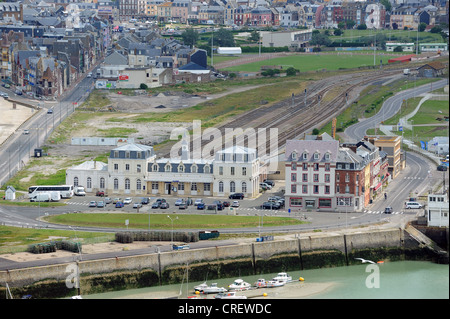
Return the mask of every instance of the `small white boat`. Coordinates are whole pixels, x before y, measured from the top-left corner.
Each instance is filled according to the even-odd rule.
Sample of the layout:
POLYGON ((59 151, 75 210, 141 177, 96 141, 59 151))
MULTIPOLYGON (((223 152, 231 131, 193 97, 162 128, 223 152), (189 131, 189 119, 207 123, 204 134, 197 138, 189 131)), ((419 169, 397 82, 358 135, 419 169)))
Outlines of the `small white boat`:
POLYGON ((214 297, 216 298, 214 299, 247 299, 247 297, 242 295, 236 295, 236 293, 234 292, 228 292, 226 293, 220 293, 214 297))
POLYGON ((207 283, 205 282, 199 285, 195 286, 194 287, 194 292, 196 291, 200 291, 199 292, 203 291, 203 289, 208 287, 207 283))
POLYGON ((272 281, 282 281, 286 283, 286 282, 290 282, 292 281, 292 277, 290 276, 285 272, 280 272, 282 273, 278 273, 277 276, 272 279, 272 281))
POLYGON ((218 287, 217 284, 218 283, 212 283, 211 285, 206 287, 199 291, 205 294, 216 293, 224 293, 228 290, 222 287, 218 287))
POLYGON ((269 288, 280 287, 285 285, 285 282, 283 281, 274 280, 270 280, 269 282, 268 280, 266 287, 269 288))
POLYGON ((261 278, 257 280, 254 284, 255 287, 259 288, 263 288, 267 287, 267 281, 265 279, 261 278))
POLYGON ((235 290, 246 290, 251 288, 251 286, 250 284, 246 282, 241 279, 236 279, 230 286, 229 284, 229 288, 235 290))

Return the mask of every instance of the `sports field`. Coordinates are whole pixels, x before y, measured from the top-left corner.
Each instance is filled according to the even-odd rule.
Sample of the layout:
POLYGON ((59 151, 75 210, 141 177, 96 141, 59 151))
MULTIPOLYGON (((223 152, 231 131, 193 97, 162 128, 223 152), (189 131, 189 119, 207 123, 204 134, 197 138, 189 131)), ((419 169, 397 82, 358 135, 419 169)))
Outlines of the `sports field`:
MULTIPOLYGON (((374 66, 374 55, 369 53, 347 53, 305 53, 292 56, 282 57, 266 60, 225 68, 226 71, 235 72, 243 71, 248 72, 256 72, 260 71, 261 66, 270 65, 282 66, 284 70, 289 67, 293 67, 301 72, 311 71, 328 70, 334 70, 355 68, 363 66, 374 66)), ((389 59, 393 57, 397 57, 397 55, 377 54, 375 57, 375 64, 380 66, 380 59, 383 64, 387 64, 389 59)))

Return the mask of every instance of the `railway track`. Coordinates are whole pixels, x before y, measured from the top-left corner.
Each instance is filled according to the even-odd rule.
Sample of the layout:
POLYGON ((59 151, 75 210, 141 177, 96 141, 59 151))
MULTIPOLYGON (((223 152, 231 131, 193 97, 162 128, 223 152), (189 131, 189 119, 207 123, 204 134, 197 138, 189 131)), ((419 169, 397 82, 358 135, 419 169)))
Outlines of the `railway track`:
MULTIPOLYGON (((233 136, 233 141, 225 141, 226 130, 230 131, 235 130, 239 134, 238 128, 248 132, 258 132, 258 128, 263 128, 267 134, 272 129, 278 129, 278 149, 282 149, 287 141, 307 132, 321 123, 329 120, 344 110, 352 100, 351 96, 371 83, 400 74, 402 69, 391 69, 389 70, 378 70, 370 73, 364 72, 341 75, 315 82, 307 87, 306 92, 302 92, 282 101, 266 106, 262 106, 247 112, 236 117, 216 128, 220 133, 223 140, 218 140, 214 149, 220 149, 232 142, 233 145, 245 145, 252 136, 233 136), (327 94, 335 87, 342 87, 341 91, 330 99, 327 99, 327 94)), ((190 145, 191 151, 195 145, 201 145, 202 150, 208 143, 211 148, 211 140, 203 140, 199 143, 191 140, 190 145)), ((270 139, 266 138, 266 150, 270 150, 270 139)), ((162 157, 169 157, 171 152, 167 151, 162 157)))

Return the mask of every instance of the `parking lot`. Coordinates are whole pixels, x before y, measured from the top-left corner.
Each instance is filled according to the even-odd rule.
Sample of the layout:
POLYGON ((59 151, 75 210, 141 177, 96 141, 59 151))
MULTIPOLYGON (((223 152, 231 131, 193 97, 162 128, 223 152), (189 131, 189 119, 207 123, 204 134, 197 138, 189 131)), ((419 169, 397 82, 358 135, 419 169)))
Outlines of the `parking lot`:
POLYGON ((279 200, 284 198, 283 193, 284 183, 280 182, 273 189, 264 191, 257 198, 247 199, 230 199, 222 197, 185 197, 163 196, 151 196, 147 197, 137 196, 127 196, 122 194, 106 195, 103 197, 92 194, 88 194, 85 196, 74 196, 68 200, 60 200, 68 205, 70 211, 88 211, 97 212, 101 211, 110 212, 133 212, 146 213, 150 212, 155 213, 198 213, 247 214, 258 213, 262 210, 269 214, 281 213, 288 212, 281 206, 274 203, 279 200), (148 199, 148 204, 141 204, 144 198, 148 199), (221 210, 220 204, 224 206, 221 210), (273 206, 272 213, 270 207, 273 206), (103 203, 98 205, 99 201, 103 203), (265 203, 265 209, 262 208, 265 203), (123 204, 116 204, 120 202, 123 204))

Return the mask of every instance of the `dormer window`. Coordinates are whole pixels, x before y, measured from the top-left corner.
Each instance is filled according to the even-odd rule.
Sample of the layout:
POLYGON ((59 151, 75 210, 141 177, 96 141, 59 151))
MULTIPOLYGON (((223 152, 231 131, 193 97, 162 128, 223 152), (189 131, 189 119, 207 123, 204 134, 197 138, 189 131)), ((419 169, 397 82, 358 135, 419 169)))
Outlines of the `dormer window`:
POLYGON ((325 155, 325 160, 329 161, 331 157, 331 155, 328 151, 325 155))
POLYGON ((171 172, 171 166, 168 162, 165 166, 165 172, 171 172))
POLYGON ((315 154, 314 152, 314 160, 319 160, 320 156, 320 153, 316 152, 315 154))
POLYGON ((195 164, 194 163, 191 167, 191 172, 193 173, 197 173, 198 169, 197 170, 197 165, 195 164))
POLYGON ((305 152, 302 154, 302 158, 303 160, 307 160, 308 158, 308 154, 309 153, 305 152))
POLYGON ((294 151, 291 153, 291 159, 294 161, 298 160, 297 159, 297 153, 298 152, 294 151))
POLYGON ((184 167, 183 163, 180 163, 178 166, 178 172, 183 173, 185 171, 185 167, 184 167))

